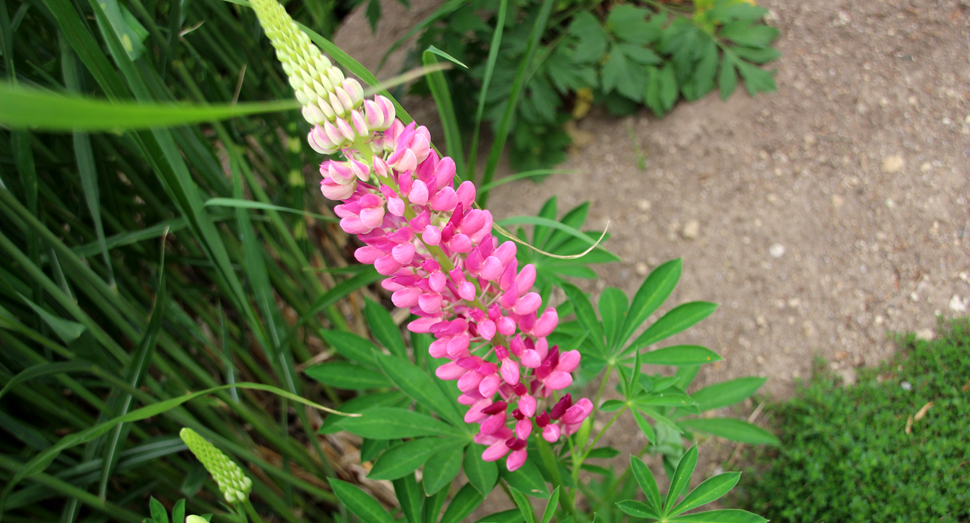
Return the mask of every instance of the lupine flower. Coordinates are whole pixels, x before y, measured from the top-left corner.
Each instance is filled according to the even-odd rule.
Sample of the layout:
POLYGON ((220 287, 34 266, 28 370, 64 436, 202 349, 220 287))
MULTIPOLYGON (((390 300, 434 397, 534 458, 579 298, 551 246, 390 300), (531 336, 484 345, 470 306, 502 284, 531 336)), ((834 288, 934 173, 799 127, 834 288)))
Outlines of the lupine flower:
POLYGON ((188 428, 183 428, 180 432, 180 437, 189 449, 196 457, 215 480, 228 503, 233 504, 247 499, 252 487, 252 481, 244 475, 241 469, 217 448, 193 430, 188 428))
POLYGON ((334 68, 274 0, 253 0, 252 4, 281 61, 303 109, 303 115, 314 127, 307 140, 320 154, 342 153, 344 160, 327 160, 320 165, 321 191, 325 197, 343 202, 334 208, 343 230, 358 237, 365 245, 354 252, 358 262, 372 264, 385 277, 381 285, 392 294, 392 303, 419 317, 407 326, 414 333, 431 333, 435 338, 429 349, 430 356, 451 360, 436 369, 438 378, 457 381, 460 403, 469 406, 464 421, 481 425, 475 441, 488 447, 482 457, 490 462, 506 457, 509 471, 522 467, 527 457, 527 441, 534 431, 550 443, 575 432, 593 409, 587 398, 573 404, 568 393, 548 410, 540 410, 537 403, 570 386, 581 355, 576 351, 561 353, 545 339, 559 323, 555 308, 543 310, 541 297, 531 290, 537 274, 533 265, 518 266, 515 242, 499 243, 492 233, 493 219, 490 211, 473 208, 477 188, 468 180, 454 188, 456 165, 450 157, 440 157, 432 148, 428 128, 396 119, 393 103, 381 96, 364 101, 360 85, 334 68))

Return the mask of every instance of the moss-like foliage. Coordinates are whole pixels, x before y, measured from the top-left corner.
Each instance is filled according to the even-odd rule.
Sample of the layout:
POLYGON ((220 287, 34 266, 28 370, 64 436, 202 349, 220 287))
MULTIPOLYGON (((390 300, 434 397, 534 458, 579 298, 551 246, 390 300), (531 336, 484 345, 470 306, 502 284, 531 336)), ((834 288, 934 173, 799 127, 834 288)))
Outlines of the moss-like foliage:
POLYGON ((782 442, 780 447, 760 451, 756 460, 765 469, 745 476, 746 508, 775 521, 837 522, 900 521, 970 521, 970 349, 970 320, 953 320, 934 341, 921 341, 911 335, 900 338, 901 354, 878 368, 861 370, 857 385, 844 387, 837 377, 820 369, 813 380, 800 390, 795 400, 773 407, 772 420, 782 442))

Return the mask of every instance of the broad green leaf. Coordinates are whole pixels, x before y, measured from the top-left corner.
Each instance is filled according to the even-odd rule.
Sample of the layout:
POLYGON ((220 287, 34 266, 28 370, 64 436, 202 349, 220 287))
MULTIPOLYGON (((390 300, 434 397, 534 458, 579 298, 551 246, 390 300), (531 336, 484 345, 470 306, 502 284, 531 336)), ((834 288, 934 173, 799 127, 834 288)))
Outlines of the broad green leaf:
POLYGON ((694 100, 702 97, 712 90, 715 85, 715 79, 718 63, 718 51, 716 43, 711 37, 704 37, 700 53, 700 59, 697 63, 694 73, 694 100))
POLYGON ((621 40, 631 43, 644 45, 652 43, 659 37, 659 32, 646 22, 646 17, 653 13, 649 10, 641 7, 636 7, 630 4, 619 4, 611 9, 606 21, 607 29, 621 40))
POLYGON ((782 54, 772 47, 760 48, 755 48, 736 46, 728 47, 728 51, 745 60, 758 64, 764 64, 780 57, 782 54))
POLYGON ((590 334, 587 339, 592 343, 599 354, 606 356, 606 348, 604 342, 605 337, 602 325, 598 319, 589 300, 583 292, 577 287, 568 283, 563 283, 562 288, 566 294, 569 301, 571 301, 577 318, 590 334))
POLYGON ((658 407, 656 406, 685 408, 695 406, 696 402, 689 396, 680 392, 663 391, 661 392, 653 392, 645 394, 633 399, 632 403, 639 406, 658 407))
POLYGON ((761 48, 768 47, 771 43, 779 34, 779 30, 770 26, 758 24, 753 25, 745 21, 737 21, 726 24, 722 27, 719 33, 720 37, 733 41, 737 44, 750 47, 761 48))
POLYGON ((411 473, 422 465, 442 446, 448 443, 448 441, 435 437, 414 439, 390 448, 381 454, 368 474, 368 479, 379 480, 388 480, 397 479, 411 473))
POLYGON ((364 314, 371 332, 378 341, 393 354, 403 358, 407 354, 404 340, 401 334, 400 327, 395 323, 386 309, 368 298, 365 298, 364 314))
POLYGON ((679 345, 662 348, 648 352, 639 352, 641 363, 651 365, 680 366, 699 365, 723 360, 718 354, 706 348, 692 345, 679 345))
POLYGON ((327 362, 307 368, 305 372, 308 376, 322 383, 339 389, 350 390, 363 390, 387 387, 391 386, 390 381, 383 374, 350 362, 337 361, 333 362, 327 362))
POLYGON ((767 377, 745 377, 715 384, 701 389, 692 394, 693 399, 697 402, 699 408, 703 411, 711 410, 735 404, 751 396, 767 381, 767 377))
POLYGON ((656 442, 657 437, 653 428, 640 412, 634 409, 632 409, 633 415, 638 426, 641 430, 646 438, 651 442, 656 442))
POLYGON ((680 93, 678 79, 672 64, 668 63, 659 70, 659 99, 665 111, 670 111, 679 97, 680 93))
POLYGON ((721 62, 720 70, 718 78, 718 82, 720 93, 722 100, 726 100, 735 90, 737 81, 737 72, 735 68, 735 62, 730 53, 725 53, 721 62))
POLYGON ((683 501, 676 506, 670 511, 670 515, 676 515, 696 508, 712 502, 721 497, 731 490, 737 484, 741 474, 738 472, 731 472, 717 475, 706 480, 686 496, 683 501))
POLYGON ((621 330, 620 339, 620 344, 628 340, 633 333, 671 294, 680 276, 682 267, 680 258, 667 262, 654 269, 640 287, 634 296, 621 330))
POLYGON ((138 103, 117 101, 111 102, 72 95, 60 94, 11 84, 0 80, 0 124, 17 129, 27 128, 50 131, 111 131, 168 127, 221 120, 248 115, 266 113, 276 113, 298 109, 300 104, 295 101, 285 101, 215 105, 169 104, 138 103))
POLYGON ((637 457, 631 455, 631 467, 635 478, 646 498, 646 503, 655 513, 660 513, 662 509, 660 494, 654 475, 647 465, 637 457))
POLYGON ((460 444, 439 447, 426 463, 423 470, 422 483, 426 494, 431 495, 451 484, 460 471, 464 452, 464 441, 460 441, 460 444))
POLYGON ((633 44, 620 43, 617 47, 632 61, 641 65, 655 65, 659 64, 663 61, 655 52, 648 48, 633 44))
POLYGON ((746 88, 750 95, 754 96, 757 92, 772 92, 776 90, 776 84, 773 75, 773 71, 766 71, 744 61, 737 61, 738 70, 745 82, 746 88))
POLYGON ((615 44, 610 50, 607 61, 602 70, 601 77, 602 82, 601 87, 605 93, 615 91, 635 101, 643 101, 643 91, 646 79, 642 69, 636 63, 631 63, 622 49, 615 44))
POLYGON ((618 334, 627 313, 628 301, 626 295, 622 290, 608 286, 601 295, 598 304, 599 312, 606 335, 608 352, 612 353, 618 343, 618 334))
POLYGON ((338 426, 350 432, 367 438, 380 439, 412 438, 416 437, 441 435, 452 436, 464 436, 461 431, 427 415, 398 408, 380 407, 367 411, 359 417, 342 420, 338 426))
POLYGON ((636 518, 646 519, 648 518, 659 519, 660 517, 659 513, 653 510, 651 506, 645 503, 631 500, 617 502, 616 504, 618 508, 625 513, 636 518))
POLYGON ((614 457, 620 454, 620 451, 614 448, 610 447, 599 447, 590 450, 587 455, 587 459, 609 459, 614 457))
POLYGON ((513 472, 509 472, 506 467, 500 467, 500 477, 504 479, 508 484, 516 488, 521 492, 530 496, 545 499, 549 497, 549 493, 547 489, 545 481, 539 469, 531 459, 528 459, 522 467, 513 472))
POLYGON ((343 331, 328 331, 324 330, 319 332, 327 343, 331 345, 335 350, 347 359, 375 369, 379 368, 376 354, 377 350, 376 346, 368 340, 354 334, 343 331))
POLYGON ((531 506, 526 496, 512 486, 509 490, 516 505, 519 509, 524 519, 525 523, 536 523, 534 514, 531 506))
POLYGON ((635 355, 634 362, 627 391, 627 397, 634 397, 639 394, 640 384, 640 377, 642 373, 641 351, 635 351, 635 355))
POLYGON ((611 399, 606 401, 601 405, 599 410, 605 412, 613 412, 617 411, 621 409, 626 405, 626 401, 615 399, 611 399))
POLYGON ((448 398, 435 383, 433 378, 425 371, 403 358, 387 355, 379 355, 378 362, 389 379, 407 395, 429 410, 448 420, 457 427, 465 427, 463 416, 459 413, 454 401, 448 398))
POLYGON ((433 495, 426 498, 422 515, 424 523, 438 523, 441 515, 442 509, 448 497, 449 492, 444 489, 433 495))
POLYGON ((162 503, 152 496, 150 499, 150 512, 153 520, 157 523, 169 523, 168 514, 162 503))
POLYGON ((766 523, 768 520, 760 516, 743 510, 735 509, 723 509, 692 514, 682 515, 676 517, 669 520, 671 522, 694 523, 766 523))
POLYGON ((769 13, 767 9, 745 2, 719 2, 717 6, 709 12, 713 19, 725 22, 736 20, 751 21, 753 22, 760 19, 769 13))
POLYGON ((466 483, 452 499, 441 519, 440 523, 458 523, 462 521, 478 507, 486 499, 471 485, 466 483))
POLYGON ((683 304, 669 311, 646 330, 627 348, 625 352, 642 348, 679 333, 709 316, 718 308, 716 304, 698 301, 683 304))
POLYGON ((465 474, 469 481, 482 495, 487 496, 493 489, 498 479, 498 467, 497 463, 484 461, 481 457, 485 447, 477 444, 471 444, 466 448, 464 457, 463 468, 465 474))
POLYGON ((677 381, 673 384, 682 390, 686 390, 693 381, 700 369, 700 365, 694 365, 692 366, 679 366, 675 374, 677 381))
POLYGON ((573 59, 578 62, 597 62, 603 57, 608 45, 608 37, 601 24, 590 12, 581 10, 573 19, 568 29, 568 33, 578 38, 578 42, 573 59))
POLYGON ((778 438, 761 428, 742 420, 727 418, 699 418, 697 419, 688 419, 677 421, 682 427, 709 433, 727 439, 738 442, 756 444, 780 445, 778 438))
POLYGON ((185 499, 183 498, 174 504, 172 511, 172 523, 181 523, 185 521, 185 499))
POLYGON ((422 523, 422 510, 425 498, 418 485, 413 474, 408 474, 392 482, 394 487, 395 495, 399 503, 408 523, 422 523))
POLYGON ((385 510, 380 503, 364 492, 359 488, 349 483, 330 477, 329 482, 334 493, 348 510, 359 518, 365 523, 395 523, 395 520, 385 510))
POLYGON ((697 462, 697 446, 695 445, 688 449, 681 459, 672 477, 668 492, 664 502, 664 508, 663 515, 666 517, 685 487, 687 487, 697 462))
POLYGON ((360 461, 362 462, 373 461, 390 446, 390 440, 381 440, 362 438, 362 442, 360 448, 360 461))

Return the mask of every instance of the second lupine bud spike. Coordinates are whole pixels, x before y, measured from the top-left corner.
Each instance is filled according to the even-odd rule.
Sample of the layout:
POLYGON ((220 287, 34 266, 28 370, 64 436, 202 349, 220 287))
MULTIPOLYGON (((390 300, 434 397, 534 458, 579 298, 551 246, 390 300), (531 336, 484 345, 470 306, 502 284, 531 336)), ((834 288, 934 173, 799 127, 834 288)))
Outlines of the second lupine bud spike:
POLYGON ((188 428, 183 428, 180 432, 180 437, 189 449, 203 465, 217 483, 227 502, 231 504, 241 502, 247 499, 252 487, 252 481, 243 474, 242 470, 223 453, 193 430, 188 428))

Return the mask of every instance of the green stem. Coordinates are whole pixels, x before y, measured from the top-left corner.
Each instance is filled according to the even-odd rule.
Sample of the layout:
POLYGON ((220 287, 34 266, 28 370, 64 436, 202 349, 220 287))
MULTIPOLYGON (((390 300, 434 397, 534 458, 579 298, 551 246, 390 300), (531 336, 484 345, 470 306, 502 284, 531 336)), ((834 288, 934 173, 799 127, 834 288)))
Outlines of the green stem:
POLYGON ((624 413, 629 409, 629 405, 627 405, 613 416, 613 417, 588 446, 585 450, 583 457, 583 462, 588 456, 588 455, 595 446, 595 445, 604 434, 615 421, 624 413))
POLYGON ((262 519, 259 515, 255 510, 250 500, 248 498, 243 501, 243 505, 248 516, 250 520, 254 523, 264 523, 262 519))

